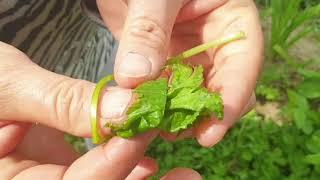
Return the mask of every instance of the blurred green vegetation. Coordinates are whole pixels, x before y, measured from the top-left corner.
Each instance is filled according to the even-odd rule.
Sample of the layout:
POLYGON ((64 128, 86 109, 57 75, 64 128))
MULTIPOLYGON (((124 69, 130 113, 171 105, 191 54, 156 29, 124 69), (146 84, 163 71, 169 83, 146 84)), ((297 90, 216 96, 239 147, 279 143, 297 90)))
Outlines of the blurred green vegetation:
MULTIPOLYGON (((269 180, 290 179, 294 180, 309 179, 319 179, 320 175, 320 131, 315 129, 320 127, 320 121, 311 126, 316 130, 307 134, 300 130, 294 125, 290 123, 279 126, 272 121, 264 121, 263 117, 254 112, 250 112, 247 116, 243 118, 239 124, 234 127, 221 143, 209 149, 202 148, 193 140, 188 140, 172 143, 168 143, 158 139, 154 142, 149 150, 148 154, 157 159, 160 166, 160 170, 159 175, 163 175, 167 171, 176 167, 187 167, 195 169, 202 175, 204 179, 230 180, 235 179, 258 179, 269 180)), ((320 118, 318 113, 318 120, 320 118)))

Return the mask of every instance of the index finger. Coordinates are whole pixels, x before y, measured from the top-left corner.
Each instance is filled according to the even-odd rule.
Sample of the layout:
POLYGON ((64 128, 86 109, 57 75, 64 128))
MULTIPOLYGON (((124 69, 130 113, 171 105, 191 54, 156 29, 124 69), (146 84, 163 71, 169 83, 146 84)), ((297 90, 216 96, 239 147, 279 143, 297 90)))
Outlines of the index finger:
POLYGON ((142 134, 130 139, 123 139, 119 137, 115 137, 110 140, 107 144, 101 145, 90 151, 86 154, 77 160, 69 167, 64 176, 65 179, 125 179, 143 157, 148 145, 149 145, 158 133, 154 131, 142 134))

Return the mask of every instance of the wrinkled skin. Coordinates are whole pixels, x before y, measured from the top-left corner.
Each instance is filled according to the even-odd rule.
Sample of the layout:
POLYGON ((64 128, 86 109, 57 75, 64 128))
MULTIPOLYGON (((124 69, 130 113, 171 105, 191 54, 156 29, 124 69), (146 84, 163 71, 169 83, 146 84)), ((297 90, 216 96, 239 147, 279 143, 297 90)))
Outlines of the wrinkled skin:
MULTIPOLYGON (((110 120, 115 121, 124 116, 125 112, 134 99, 130 89, 123 89, 134 87, 140 83, 158 76, 167 56, 175 54, 228 33, 241 30, 247 34, 247 38, 227 45, 215 51, 210 51, 189 60, 193 63, 202 63, 206 69, 206 85, 209 89, 218 91, 222 94, 225 105, 225 119, 218 123, 214 118, 204 121, 195 128, 185 132, 179 138, 195 136, 203 146, 211 146, 218 142, 239 117, 251 108, 254 101, 253 91, 262 61, 262 34, 258 19, 258 14, 252 0, 194 0, 190 1, 176 0, 149 1, 145 0, 111 1, 100 0, 98 5, 105 22, 120 41, 120 45, 117 57, 115 71, 116 80, 121 87, 107 88, 102 97, 99 107, 100 124, 110 120), (130 60, 122 55, 131 51, 151 58, 150 68, 147 72, 144 65, 137 64, 132 67, 132 59, 142 56, 134 56, 130 60), (120 63, 124 65, 125 72, 120 67, 120 63)), ((0 177, 4 179, 115 179, 143 179, 155 173, 157 169, 155 161, 143 155, 148 145, 156 136, 158 132, 151 132, 129 139, 123 139, 115 137, 106 144, 101 145, 81 156, 74 152, 70 145, 63 141, 63 131, 77 136, 90 137, 90 108, 91 96, 95 85, 89 82, 70 78, 47 71, 32 63, 27 56, 15 48, 0 42, 0 168, 0 177)), ((198 173, 189 169, 178 168, 169 172, 162 179, 202 179, 198 173)), ((162 134, 169 139, 176 139, 174 135, 162 134)), ((107 129, 104 134, 111 133, 107 129)))

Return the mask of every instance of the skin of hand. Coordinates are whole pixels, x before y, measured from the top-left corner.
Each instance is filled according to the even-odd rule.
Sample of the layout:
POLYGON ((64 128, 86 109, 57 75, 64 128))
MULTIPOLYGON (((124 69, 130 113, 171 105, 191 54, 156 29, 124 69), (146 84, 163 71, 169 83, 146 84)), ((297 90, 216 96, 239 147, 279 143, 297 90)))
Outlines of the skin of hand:
MULTIPOLYGON (((157 170, 156 161, 143 155, 149 143, 157 136, 158 132, 151 132, 128 139, 124 139, 117 137, 112 138, 108 143, 98 146, 82 156, 78 155, 63 138, 63 131, 81 137, 90 137, 90 110, 91 98, 95 84, 86 81, 74 79, 46 71, 29 60, 27 56, 15 48, 7 44, 0 42, 0 157, 0 179, 28 180, 45 179, 49 180, 100 179, 115 179, 140 180, 154 174, 157 170)), ((131 89, 114 88, 107 88, 103 94, 99 107, 100 111, 101 123, 105 125, 105 119, 115 120, 119 112, 124 112, 133 99, 131 89)), ((200 175, 191 169, 178 168, 169 172, 162 179, 201 179, 200 175)), ((106 130, 105 134, 110 133, 106 130)))
POLYGON ((163 137, 172 140, 178 138, 195 137, 202 146, 211 147, 220 141, 228 130, 238 119, 252 108, 255 102, 254 90, 263 61, 263 34, 259 19, 259 15, 253 0, 161 0, 157 1, 141 0, 114 1, 109 0, 97 0, 98 7, 105 23, 120 42, 115 65, 115 78, 120 87, 132 88, 145 81, 158 77, 167 58, 178 54, 193 47, 229 34, 242 31, 247 35, 245 39, 233 42, 215 50, 211 50, 193 57, 187 61, 192 64, 202 64, 205 69, 205 86, 210 90, 220 92, 223 98, 225 115, 223 120, 219 121, 213 117, 203 121, 193 128, 187 130, 177 137, 173 134, 162 133, 163 137))

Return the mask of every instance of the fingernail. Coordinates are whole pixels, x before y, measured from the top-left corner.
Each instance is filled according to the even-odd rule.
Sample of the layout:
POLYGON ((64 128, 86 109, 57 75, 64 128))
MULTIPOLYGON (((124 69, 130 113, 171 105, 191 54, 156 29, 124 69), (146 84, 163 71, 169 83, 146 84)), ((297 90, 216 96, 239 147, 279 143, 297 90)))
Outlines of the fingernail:
POLYGON ((226 126, 221 123, 220 123, 216 121, 208 120, 203 122, 197 127, 196 132, 197 137, 198 141, 202 146, 207 147, 211 147, 220 142, 226 133, 228 129, 226 126))
POLYGON ((128 54, 124 56, 124 58, 119 66, 118 70, 118 74, 128 77, 134 77, 136 78, 148 76, 151 72, 152 63, 144 56, 136 53, 128 53, 128 54))
MULTIPOLYGON (((123 123, 126 117, 125 114, 127 110, 131 103, 132 97, 132 91, 128 89, 124 89, 118 88, 119 89, 114 89, 106 92, 102 97, 101 104, 102 102, 101 109, 101 118, 107 121, 108 122, 115 124, 123 123)), ((107 122, 101 122, 104 124, 107 122)))

